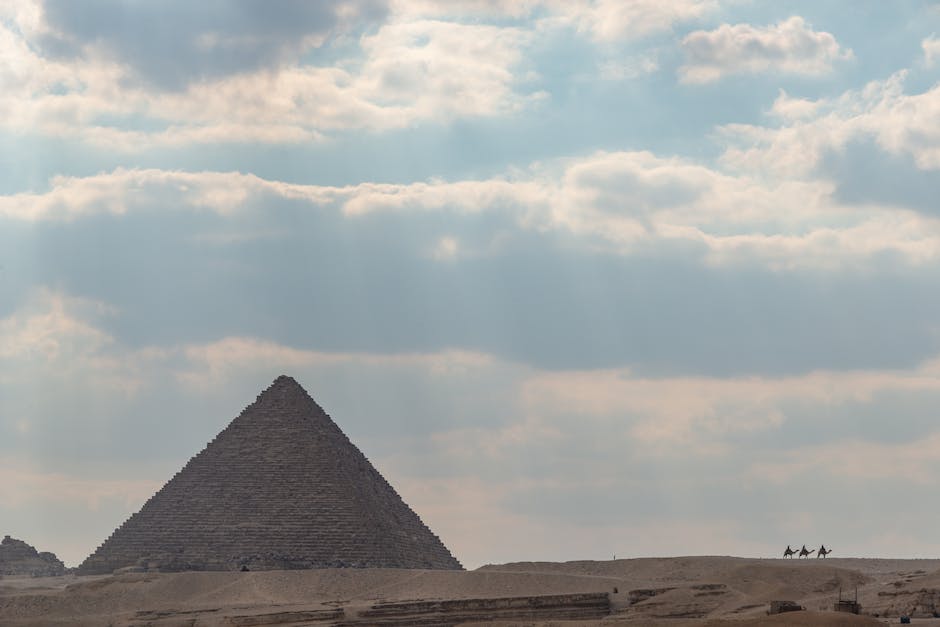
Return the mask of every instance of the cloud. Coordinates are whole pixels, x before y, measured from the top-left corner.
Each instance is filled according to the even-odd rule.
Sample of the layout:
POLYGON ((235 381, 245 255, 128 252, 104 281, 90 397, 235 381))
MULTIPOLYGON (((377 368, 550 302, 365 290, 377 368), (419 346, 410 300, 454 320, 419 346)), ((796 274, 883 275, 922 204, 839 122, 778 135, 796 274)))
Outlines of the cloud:
POLYGON ((66 0, 43 0, 42 9, 46 30, 38 40, 43 51, 55 58, 101 57, 130 68, 133 77, 160 89, 181 90, 192 82, 211 81, 227 75, 249 73, 263 69, 276 69, 297 59, 306 49, 321 46, 329 37, 349 31, 363 24, 382 22, 388 10, 380 0, 350 0, 326 3, 290 0, 262 9, 251 1, 190 3, 177 1, 155 5, 107 0, 97 0, 80 6, 66 0))
MULTIPOLYGON (((584 246, 626 255, 650 253, 670 245, 718 266, 756 261, 778 270, 809 267, 831 269, 889 254, 916 266, 940 257, 940 223, 912 211, 876 205, 843 206, 833 198, 834 184, 824 180, 771 183, 745 174, 731 175, 679 157, 662 157, 646 152, 604 152, 537 165, 504 178, 448 182, 436 181, 401 184, 366 183, 340 187, 292 184, 236 173, 120 169, 87 178, 56 177, 49 191, 0 196, 0 216, 18 220, 72 220, 89 215, 163 211, 170 207, 210 211, 225 216, 270 213, 269 202, 293 203, 318 211, 337 211, 353 220, 385 212, 406 215, 428 212, 462 215, 484 214, 503 216, 519 232, 564 232, 581 240, 584 246)), ((453 258, 456 248, 441 234, 425 244, 437 260, 453 258)), ((479 253, 495 250, 505 230, 493 228, 479 253)))
POLYGON ((431 252, 431 256, 436 259, 442 261, 447 261, 455 259, 461 251, 459 242, 455 237, 445 236, 439 239, 436 245, 431 252))
MULTIPOLYGON (((515 94, 512 89, 516 79, 511 70, 522 61, 521 49, 530 42, 531 35, 520 29, 482 25, 468 25, 449 22, 424 20, 408 23, 386 25, 373 36, 365 37, 362 42, 367 58, 361 77, 362 89, 370 100, 387 105, 412 107, 416 116, 425 117, 505 114, 521 108, 527 100, 515 94)), ((534 94, 538 98, 545 94, 534 94)))
POLYGON ((716 10, 721 3, 717 0, 672 0, 665 2, 654 0, 584 0, 566 1, 546 2, 554 13, 554 19, 573 26, 580 32, 588 34, 593 40, 600 42, 610 42, 640 38, 652 34, 669 31, 677 23, 698 19, 716 10))
POLYGON ((927 67, 932 67, 937 59, 940 59, 940 40, 933 36, 923 39, 921 45, 924 55, 924 62, 927 67))
MULTIPOLYGON (((729 145, 723 157, 724 164, 747 171, 760 171, 766 176, 796 178, 819 175, 816 169, 827 154, 844 151, 852 142, 872 140, 889 155, 911 155, 916 167, 925 170, 940 170, 940 118, 936 114, 940 97, 940 86, 934 86, 921 93, 908 94, 903 90, 908 71, 899 71, 883 81, 871 81, 863 89, 847 91, 837 98, 803 102, 797 105, 804 115, 785 117, 783 124, 777 127, 740 124, 727 125, 721 130, 729 145)), ((788 97, 781 97, 774 106, 782 111, 793 106, 788 97)))
POLYGON ((99 301, 120 304, 113 326, 118 340, 135 346, 205 344, 221 337, 260 337, 305 350, 377 353, 475 351, 546 369, 629 367, 641 375, 803 373, 815 369, 908 367, 936 351, 935 260, 940 249, 938 220, 910 210, 833 198, 833 184, 822 180, 776 183, 745 174, 730 174, 687 159, 644 152, 599 152, 536 164, 492 179, 322 186, 287 183, 239 173, 118 170, 89 177, 61 177, 45 192, 0 198, 0 249, 6 250, 4 307, 15 306, 27 284, 38 281, 99 301))
POLYGON ((530 37, 519 29, 424 20, 414 22, 385 24, 375 33, 359 40, 365 58, 353 68, 308 66, 291 66, 272 74, 245 74, 193 86, 182 94, 165 94, 149 102, 154 114, 174 123, 152 139, 175 143, 194 141, 256 141, 294 143, 318 139, 322 133, 349 128, 364 128, 376 131, 404 127, 423 119, 443 123, 464 117, 507 115, 518 112, 544 97, 544 93, 517 91, 521 84, 513 70, 522 60, 521 51, 530 37))
POLYGON ((798 120, 815 117, 823 102, 791 97, 781 89, 777 98, 770 109, 770 113, 775 116, 788 121, 798 120))
MULTIPOLYGON (((78 444, 102 429, 109 436, 94 443, 104 449, 146 427, 146 421, 182 428, 192 422, 184 415, 174 418, 163 414, 175 401, 155 401, 169 393, 173 399, 219 398, 264 386, 280 374, 291 373, 313 384, 311 391, 326 390, 320 397, 356 415, 383 416, 388 424, 369 427, 375 432, 401 428, 399 435, 419 429, 429 432, 451 427, 445 423, 415 423, 413 405, 385 411, 380 398, 405 397, 420 388, 427 397, 419 402, 426 407, 466 401, 467 413, 448 408, 449 415, 483 425, 481 411, 500 421, 508 409, 498 409, 499 390, 516 377, 506 373, 524 371, 522 366, 497 362, 491 355, 477 351, 452 349, 435 352, 378 353, 301 349, 260 337, 228 336, 202 343, 131 346, 119 340, 108 330, 118 313, 103 304, 45 289, 36 289, 19 309, 0 321, 0 434, 5 434, 0 454, 39 446, 43 458, 63 443, 78 444), (445 389, 490 378, 491 397, 474 400, 465 396, 471 390, 456 390, 453 395, 433 390, 433 383, 445 389), (80 412, 93 412, 84 424, 62 420, 61 412, 70 406, 80 412), (360 386, 381 393, 365 398, 355 389, 360 386), (44 398, 43 390, 56 389, 54 397, 44 398)), ((87 451, 70 450, 62 462, 97 458, 87 451)), ((152 457, 159 459, 165 453, 155 448, 152 457)))
MULTIPOLYGON (((423 119, 445 124, 460 117, 510 115, 546 98, 546 93, 528 88, 516 73, 532 34, 518 28, 426 20, 388 22, 337 49, 345 58, 330 65, 309 64, 283 52, 312 38, 309 21, 325 20, 331 29, 351 15, 369 11, 370 4, 339 5, 319 3, 277 4, 280 10, 254 24, 252 3, 230 5, 220 26, 234 31, 228 35, 196 34, 207 27, 211 8, 179 8, 199 17, 178 35, 186 41, 179 46, 170 45, 167 55, 151 54, 149 48, 162 44, 160 29, 173 23, 163 6, 149 19, 136 14, 151 9, 121 4, 132 23, 158 24, 155 33, 137 38, 134 28, 113 27, 115 41, 95 29, 108 27, 108 19, 95 26, 91 17, 67 2, 55 7, 82 37, 81 50, 47 56, 42 44, 41 22, 19 14, 0 24, 0 57, 13 60, 0 71, 0 115, 6 128, 15 132, 74 137, 112 149, 134 152, 155 146, 238 142, 295 143, 321 140, 327 132, 359 127, 376 131, 405 127, 423 119), (135 81, 119 51, 133 51, 132 69, 160 83, 135 81), (238 34, 255 24, 258 33, 238 34), (279 33, 286 28, 292 35, 283 40, 279 33), (209 52, 190 52, 192 45, 209 52), (186 63, 173 57, 177 53, 187 58, 186 63)), ((114 7, 102 0, 92 8, 102 11, 114 7)))
MULTIPOLYGON (((694 451, 700 444, 716 445, 729 437, 776 430, 795 414, 789 404, 796 400, 817 407, 872 403, 882 393, 940 393, 940 361, 932 358, 909 370, 814 371, 803 375, 730 377, 688 376, 651 378, 624 368, 550 371, 521 366, 484 352, 452 349, 433 353, 382 353, 331 351, 298 348, 260 337, 227 336, 209 342, 134 348, 117 342, 103 327, 114 310, 102 304, 40 289, 26 306, 0 321, 0 336, 7 376, 0 383, 12 390, 27 380, 49 383, 53 378, 82 378, 76 389, 97 390, 102 394, 120 393, 126 403, 145 400, 148 387, 168 384, 193 395, 216 394, 220 390, 259 385, 282 373, 292 373, 311 381, 330 379, 331 372, 354 378, 400 380, 404 372, 427 383, 450 381, 468 387, 453 398, 474 393, 478 382, 501 380, 513 393, 503 392, 504 416, 496 426, 498 435, 478 419, 437 425, 461 440, 480 436, 479 450, 498 456, 518 445, 570 439, 568 417, 577 414, 599 429, 613 428, 654 456, 681 454, 684 446, 694 451), (152 382, 145 382, 143 372, 151 373, 152 382)), ((35 412, 11 412, 5 415, 29 417, 35 412)))
POLYGON ((722 0, 670 0, 664 3, 653 0, 456 0, 444 3, 424 0, 398 0, 392 3, 393 13, 406 19, 431 17, 488 20, 535 20, 535 28, 542 31, 555 28, 571 28, 587 36, 595 43, 607 44, 637 39, 671 30, 676 24, 699 19, 717 10, 722 0))
MULTIPOLYGON (((132 395, 140 385, 139 373, 113 351, 114 338, 88 321, 115 314, 104 304, 86 299, 66 296, 59 292, 41 288, 34 291, 18 311, 9 317, 0 320, 0 383, 10 386, 21 385, 28 389, 51 385, 64 385, 72 389, 86 385, 98 387, 121 396, 132 395)), ((19 416, 27 421, 29 413, 18 413, 8 406, 9 416, 19 416)), ((22 431, 30 430, 20 425, 22 431)))
POLYGON ((791 377, 759 377, 719 378, 711 377, 647 378, 635 375, 628 370, 608 370, 585 372, 540 373, 527 379, 522 390, 527 413, 534 415, 589 415, 607 425, 609 418, 631 416, 629 432, 633 441, 642 443, 646 452, 683 455, 698 451, 703 454, 729 454, 721 443, 741 435, 778 430, 786 421, 795 419, 792 403, 798 401, 818 408, 873 403, 878 396, 888 393, 912 394, 916 392, 940 393, 940 360, 931 359, 910 370, 882 371, 818 371, 791 377))
POLYGON ((811 444, 799 449, 770 456, 767 460, 754 464, 750 475, 756 480, 791 484, 801 481, 803 477, 818 475, 845 477, 853 482, 867 482, 889 478, 898 479, 919 489, 932 489, 938 485, 937 478, 940 467, 940 433, 932 433, 914 442, 894 443, 873 442, 850 438, 846 441, 830 442, 820 445, 811 444))
POLYGON ((182 206, 205 208, 224 213, 238 207, 251 191, 264 183, 252 175, 217 173, 191 173, 155 170, 127 170, 119 167, 114 172, 86 177, 74 177, 58 176, 52 179, 50 191, 43 193, 20 193, 0 197, 0 216, 20 220, 70 220, 85 216, 99 214, 123 215, 131 208, 138 211, 149 207, 182 206))
POLYGON ((814 31, 797 15, 769 27, 758 27, 748 24, 724 24, 714 31, 696 31, 683 38, 682 45, 686 63, 678 70, 681 80, 687 83, 704 83, 713 82, 732 74, 752 74, 770 71, 815 76, 830 73, 834 62, 853 58, 852 51, 841 47, 831 33, 814 31))
POLYGON ((471 18, 490 17, 503 18, 508 17, 518 19, 528 17, 543 4, 545 0, 454 0, 444 3, 433 0, 392 0, 391 9, 394 14, 405 19, 425 18, 430 17, 442 19, 447 18, 471 18))

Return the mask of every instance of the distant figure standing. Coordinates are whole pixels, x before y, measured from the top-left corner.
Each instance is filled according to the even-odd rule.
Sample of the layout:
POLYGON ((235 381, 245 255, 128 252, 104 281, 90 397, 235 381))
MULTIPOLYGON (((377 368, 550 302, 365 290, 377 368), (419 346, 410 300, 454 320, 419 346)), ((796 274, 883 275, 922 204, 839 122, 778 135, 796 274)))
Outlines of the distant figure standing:
POLYGON ((792 559, 792 556, 798 552, 794 550, 788 545, 783 555, 784 558, 788 558, 792 559))
POLYGON ((804 543, 801 550, 799 553, 799 558, 802 558, 807 557, 812 554, 816 550, 807 550, 804 543))
POLYGON ((832 552, 832 549, 827 550, 825 546, 821 544, 821 546, 817 553, 817 558, 825 558, 828 554, 832 552))

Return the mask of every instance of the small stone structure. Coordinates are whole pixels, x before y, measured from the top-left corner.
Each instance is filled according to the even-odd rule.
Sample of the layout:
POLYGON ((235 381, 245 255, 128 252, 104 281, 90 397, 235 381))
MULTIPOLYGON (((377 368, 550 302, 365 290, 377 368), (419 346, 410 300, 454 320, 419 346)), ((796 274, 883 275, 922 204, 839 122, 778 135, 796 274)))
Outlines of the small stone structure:
POLYGON ((58 559, 55 554, 48 552, 39 552, 32 546, 21 540, 16 539, 6 535, 0 543, 0 575, 26 575, 36 577, 64 575, 66 570, 63 562, 58 559))
POLYGON ((856 614, 860 614, 861 610, 861 606, 858 601, 858 592, 856 586, 854 599, 843 599, 842 589, 840 587, 838 601, 833 605, 833 611, 856 614))
POLYGON ((103 574, 127 567, 156 571, 221 570, 260 570, 350 567, 435 569, 462 569, 461 565, 315 401, 291 377, 281 376, 235 419, 78 567, 77 574, 103 574))
POLYGON ((793 601, 787 600, 776 600, 771 602, 770 608, 768 614, 773 615, 783 613, 799 611, 805 610, 805 608, 793 601))
POLYGON ((843 600, 839 599, 833 606, 833 610, 837 612, 842 612, 855 614, 859 614, 861 610, 861 605, 857 601, 849 600, 843 600))

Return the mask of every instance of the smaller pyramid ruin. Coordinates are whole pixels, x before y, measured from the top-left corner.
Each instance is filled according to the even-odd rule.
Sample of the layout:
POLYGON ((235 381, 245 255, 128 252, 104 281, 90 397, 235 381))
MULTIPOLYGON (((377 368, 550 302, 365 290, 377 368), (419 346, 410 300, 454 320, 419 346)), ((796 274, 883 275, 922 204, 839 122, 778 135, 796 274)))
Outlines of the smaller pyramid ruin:
POLYGON ((432 569, 462 569, 455 558, 306 391, 294 379, 282 375, 190 461, 76 569, 78 574, 105 574, 124 568, 166 571, 205 570, 261 570, 348 567, 432 569))
POLYGON ((57 576, 65 574, 66 570, 64 564, 54 553, 37 551, 34 547, 21 540, 16 539, 6 535, 0 543, 0 575, 23 575, 35 577, 57 576))

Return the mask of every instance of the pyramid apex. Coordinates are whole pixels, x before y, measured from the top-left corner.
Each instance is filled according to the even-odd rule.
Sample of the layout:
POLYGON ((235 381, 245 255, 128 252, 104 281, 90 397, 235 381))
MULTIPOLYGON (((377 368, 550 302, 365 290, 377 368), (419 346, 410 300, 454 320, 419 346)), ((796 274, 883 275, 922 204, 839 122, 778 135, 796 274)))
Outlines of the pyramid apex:
POLYGON ((295 391, 299 390, 307 393, 304 389, 295 379, 290 376, 282 374, 276 378, 268 388, 264 392, 279 390, 291 390, 295 391))
POLYGON ((279 402, 274 399, 294 399, 294 402, 303 398, 309 398, 309 395, 303 387, 293 378, 287 375, 282 374, 275 379, 269 386, 261 391, 257 396, 257 402, 279 402))

